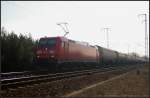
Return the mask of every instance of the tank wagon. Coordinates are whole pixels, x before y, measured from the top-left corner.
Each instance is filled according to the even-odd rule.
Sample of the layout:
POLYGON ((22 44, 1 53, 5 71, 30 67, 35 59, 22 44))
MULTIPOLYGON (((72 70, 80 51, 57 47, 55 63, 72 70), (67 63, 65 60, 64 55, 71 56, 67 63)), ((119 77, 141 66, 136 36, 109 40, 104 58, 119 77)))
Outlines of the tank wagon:
MULTIPOLYGON (((94 46, 87 44, 83 44, 80 42, 68 39, 64 37, 44 37, 39 40, 38 46, 36 50, 36 64, 40 64, 47 65, 53 68, 54 67, 57 65, 55 64, 63 66, 62 64, 69 64, 73 64, 77 66, 76 64, 80 64, 83 66, 86 64, 93 66, 97 65, 95 66, 117 65, 130 64, 143 63, 145 62, 143 58, 139 57, 132 56, 115 51, 110 49, 104 48, 98 45, 94 46)), ((71 68, 72 65, 70 65, 71 68)))

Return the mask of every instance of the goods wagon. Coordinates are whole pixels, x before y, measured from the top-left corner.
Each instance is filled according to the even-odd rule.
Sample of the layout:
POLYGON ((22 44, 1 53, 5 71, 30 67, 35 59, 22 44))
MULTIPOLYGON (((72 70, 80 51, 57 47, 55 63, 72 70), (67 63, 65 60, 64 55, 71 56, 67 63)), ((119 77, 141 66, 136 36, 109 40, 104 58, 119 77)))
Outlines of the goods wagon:
POLYGON ((100 56, 99 57, 99 62, 102 64, 107 64, 105 65, 110 64, 111 65, 112 64, 116 64, 118 60, 118 53, 115 51, 108 49, 98 46, 97 45, 100 56))
POLYGON ((137 58, 137 62, 140 63, 149 62, 144 59, 145 58, 137 57, 137 58))

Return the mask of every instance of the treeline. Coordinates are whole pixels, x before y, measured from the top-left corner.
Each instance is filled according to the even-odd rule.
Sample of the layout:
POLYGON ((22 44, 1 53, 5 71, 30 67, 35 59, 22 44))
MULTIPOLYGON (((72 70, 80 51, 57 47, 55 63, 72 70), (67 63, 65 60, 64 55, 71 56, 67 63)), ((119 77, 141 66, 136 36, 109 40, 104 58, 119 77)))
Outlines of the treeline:
POLYGON ((32 70, 34 69, 33 62, 33 60, 35 56, 34 50, 38 42, 37 39, 35 42, 31 36, 31 34, 27 35, 22 35, 24 34, 17 35, 13 32, 7 32, 3 26, 1 29, 1 71, 4 72, 15 71, 32 70))

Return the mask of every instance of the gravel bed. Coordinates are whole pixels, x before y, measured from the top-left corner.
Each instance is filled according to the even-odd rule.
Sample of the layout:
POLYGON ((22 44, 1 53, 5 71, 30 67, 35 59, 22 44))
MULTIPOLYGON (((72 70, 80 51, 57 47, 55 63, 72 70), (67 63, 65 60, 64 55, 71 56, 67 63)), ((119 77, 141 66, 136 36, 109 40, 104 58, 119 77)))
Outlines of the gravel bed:
POLYGON ((97 83, 101 81, 103 81, 120 74, 124 72, 121 71, 116 71, 118 72, 114 72, 102 74, 98 73, 84 76, 70 78, 68 79, 59 80, 54 82, 47 82, 39 84, 32 85, 32 86, 30 85, 25 87, 21 87, 16 89, 10 89, 5 91, 1 91, 1 96, 8 97, 24 97, 22 96, 29 97, 40 97, 57 96, 63 96, 72 92, 88 86, 89 85, 91 85, 97 83))

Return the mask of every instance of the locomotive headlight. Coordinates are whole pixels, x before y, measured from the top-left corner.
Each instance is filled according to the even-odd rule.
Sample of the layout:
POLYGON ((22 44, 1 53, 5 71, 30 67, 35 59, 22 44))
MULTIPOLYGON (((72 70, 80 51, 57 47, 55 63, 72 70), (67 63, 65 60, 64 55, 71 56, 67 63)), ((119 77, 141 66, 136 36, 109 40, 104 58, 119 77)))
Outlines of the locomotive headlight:
POLYGON ((51 50, 48 52, 52 54, 55 52, 51 50))

